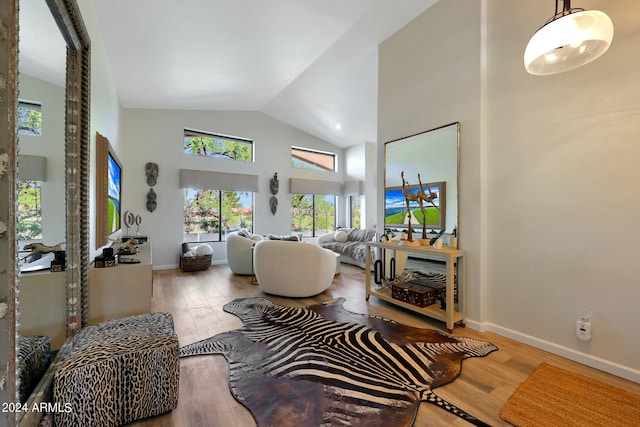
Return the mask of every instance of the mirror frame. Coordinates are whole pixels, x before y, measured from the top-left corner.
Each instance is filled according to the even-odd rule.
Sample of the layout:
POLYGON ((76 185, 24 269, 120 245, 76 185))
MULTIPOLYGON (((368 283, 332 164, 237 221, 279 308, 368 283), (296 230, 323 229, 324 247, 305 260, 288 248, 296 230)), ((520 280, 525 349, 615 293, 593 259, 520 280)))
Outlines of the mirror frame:
MULTIPOLYGON (((383 200, 383 206, 386 206, 387 173, 387 156, 388 146, 393 143, 398 142, 405 141, 411 138, 427 134, 430 132, 441 130, 452 126, 456 126, 456 216, 454 224, 446 224, 446 228, 452 226, 456 227, 456 234, 459 242, 460 230, 460 126, 460 122, 453 122, 410 135, 392 140, 384 143, 384 165, 383 188, 382 194, 383 200)), ((445 201, 444 211, 449 210, 446 200, 451 200, 450 196, 447 194, 445 201)), ((386 229, 387 225, 384 219, 386 215, 383 211, 383 229, 386 229)), ((411 226, 415 230, 422 226, 411 226)))
MULTIPOLYGON (((67 337, 71 337, 88 322, 89 211, 90 91, 90 40, 79 10, 76 0, 46 0, 56 22, 67 45, 65 100, 65 152, 66 272, 67 337)), ((17 335, 19 324, 19 289, 16 215, 18 164, 18 141, 16 129, 16 111, 18 100, 18 41, 19 17, 18 0, 7 0, 0 3, 0 196, 9 202, 0 209, 0 279, 0 283, 8 283, 0 286, 0 301, 7 304, 6 316, 0 312, 0 344, 7 344, 8 351, 6 357, 0 354, 0 366, 7 366, 7 371, 0 373, 0 400, 4 402, 17 402, 17 335)), ((10 425, 15 425, 19 416, 6 415, 10 425)))

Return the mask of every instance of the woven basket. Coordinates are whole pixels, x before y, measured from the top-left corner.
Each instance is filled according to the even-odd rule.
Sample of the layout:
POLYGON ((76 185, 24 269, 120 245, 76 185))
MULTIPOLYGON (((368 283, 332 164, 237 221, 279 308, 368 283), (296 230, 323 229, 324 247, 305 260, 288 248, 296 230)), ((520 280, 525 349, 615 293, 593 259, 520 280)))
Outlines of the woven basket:
POLYGON ((180 255, 180 269, 185 272, 199 271, 208 269, 211 265, 212 255, 208 255, 187 257, 180 255))

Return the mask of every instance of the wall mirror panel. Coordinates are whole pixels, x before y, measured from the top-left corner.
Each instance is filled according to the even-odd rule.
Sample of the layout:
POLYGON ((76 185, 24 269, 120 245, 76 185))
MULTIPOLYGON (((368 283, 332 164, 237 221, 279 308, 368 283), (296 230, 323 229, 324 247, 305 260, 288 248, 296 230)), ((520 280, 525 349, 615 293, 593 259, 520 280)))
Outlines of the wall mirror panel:
MULTIPOLYGON (((55 273, 62 284, 57 300, 48 301, 63 323, 57 327, 64 331, 62 339, 72 337, 88 320, 88 252, 89 230, 88 214, 89 172, 90 42, 75 0, 47 0, 43 2, 8 0, 0 3, 0 21, 5 37, 0 38, 0 155, 3 164, 0 170, 0 193, 10 206, 16 206, 18 199, 18 183, 27 162, 18 160, 21 146, 17 117, 19 93, 18 81, 25 84, 23 96, 33 101, 46 92, 50 98, 47 102, 55 112, 43 117, 42 132, 58 128, 59 132, 51 131, 52 150, 63 153, 61 157, 40 150, 39 156, 46 158, 46 176, 65 190, 56 196, 53 184, 49 195, 63 201, 63 208, 60 203, 42 204, 43 234, 39 240, 46 245, 62 244, 66 260, 65 272, 55 273), (40 43, 28 39, 35 34, 43 37, 40 43), (55 48, 49 45, 50 40, 64 41, 55 48), (24 35, 26 44, 19 46, 18 39, 24 35), (50 59, 48 54, 55 51, 59 58, 50 59), (54 119, 62 122, 45 124, 45 120, 54 119), (56 211, 60 221, 57 225, 53 217, 56 211), (18 62, 24 75, 19 79, 18 62), (36 86, 43 90, 39 95, 36 86), (59 64, 50 69, 49 64, 59 64), (18 13, 23 7, 25 14, 18 13)), ((0 388, 0 396, 4 402, 18 402, 20 391, 16 385, 24 373, 18 358, 18 348, 22 335, 20 324, 20 307, 25 310, 25 326, 29 320, 26 313, 34 311, 28 290, 21 288, 21 279, 32 273, 20 273, 20 260, 24 254, 18 254, 18 210, 3 206, 0 212, 0 274, 8 280, 0 280, 0 304, 6 301, 8 312, 0 317, 2 331, 1 344, 7 344, 5 382, 8 388, 0 388)), ((9 425, 37 425, 34 413, 5 414, 9 425)), ((45 398, 49 385, 50 375, 45 375, 27 401, 34 404, 45 398)), ((31 334, 49 334, 46 330, 35 328, 25 332, 31 334)), ((24 153, 32 152, 24 136, 24 153)), ((48 278, 42 278, 42 286, 47 286, 48 278)))
POLYGON ((33 243, 65 249, 65 104, 66 44, 46 2, 23 1, 20 5, 19 18, 20 25, 19 34, 18 80, 19 102, 17 118, 19 155, 18 162, 18 198, 17 231, 20 284, 19 306, 20 314, 19 336, 43 335, 51 338, 51 350, 58 350, 66 339, 66 287, 65 272, 49 272, 55 252, 39 253, 33 243), (35 159, 40 160, 37 165, 29 165, 35 159), (29 106, 38 106, 37 111, 29 106))
POLYGON ((421 237, 424 222, 426 217, 426 232, 431 235, 445 229, 446 234, 453 234, 454 228, 459 236, 458 204, 459 162, 459 124, 458 122, 385 143, 385 229, 397 231, 407 231, 410 219, 407 214, 406 195, 414 199, 409 206, 414 239, 421 237), (423 214, 418 198, 421 189, 423 193, 422 203, 425 209, 423 214), (403 175, 405 187, 403 192, 403 175))

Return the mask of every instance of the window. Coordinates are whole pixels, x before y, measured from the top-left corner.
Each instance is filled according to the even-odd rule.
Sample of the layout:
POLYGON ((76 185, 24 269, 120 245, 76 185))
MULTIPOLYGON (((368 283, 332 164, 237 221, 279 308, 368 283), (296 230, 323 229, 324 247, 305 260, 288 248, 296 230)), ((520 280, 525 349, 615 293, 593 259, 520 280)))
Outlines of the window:
POLYGON ((336 171, 336 155, 332 153, 324 152, 296 147, 291 147, 291 167, 315 170, 332 171, 336 171))
POLYGON ((184 192, 184 221, 183 242, 209 242, 224 241, 226 233, 243 228, 253 231, 253 192, 211 190, 207 189, 196 189, 186 188, 184 192))
POLYGON ((20 100, 18 104, 16 121, 17 119, 17 132, 21 135, 27 135, 38 136, 42 134, 42 118, 41 103, 20 100))
POLYGON ((194 155, 224 159, 230 159, 240 161, 253 162, 253 140, 238 137, 209 133, 188 129, 184 129, 184 153, 194 155))
POLYGON ((18 223, 17 237, 19 241, 27 241, 42 240, 41 194, 41 187, 42 181, 18 180, 18 223))
POLYGON ((349 204, 351 227, 354 228, 360 228, 361 222, 361 197, 358 195, 349 196, 349 204))
POLYGON ((292 194, 292 232, 302 232, 304 237, 318 236, 335 230, 335 213, 336 197, 327 195, 296 194, 292 194))

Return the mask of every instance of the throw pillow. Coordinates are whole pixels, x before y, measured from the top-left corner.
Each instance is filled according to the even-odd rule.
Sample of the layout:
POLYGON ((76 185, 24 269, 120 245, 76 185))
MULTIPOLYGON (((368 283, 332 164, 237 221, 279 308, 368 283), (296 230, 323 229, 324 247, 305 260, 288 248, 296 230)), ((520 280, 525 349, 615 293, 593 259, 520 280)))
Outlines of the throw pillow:
POLYGON ((299 241, 298 237, 294 235, 290 235, 286 236, 282 235, 276 235, 270 234, 266 237, 270 240, 276 240, 295 241, 299 241))
POLYGON ((345 231, 341 230, 334 233, 334 240, 337 242, 346 242, 347 240, 347 234, 345 231))
POLYGON ((239 229, 241 230, 237 231, 237 235, 250 239, 253 237, 251 235, 247 230, 243 229, 239 229))

